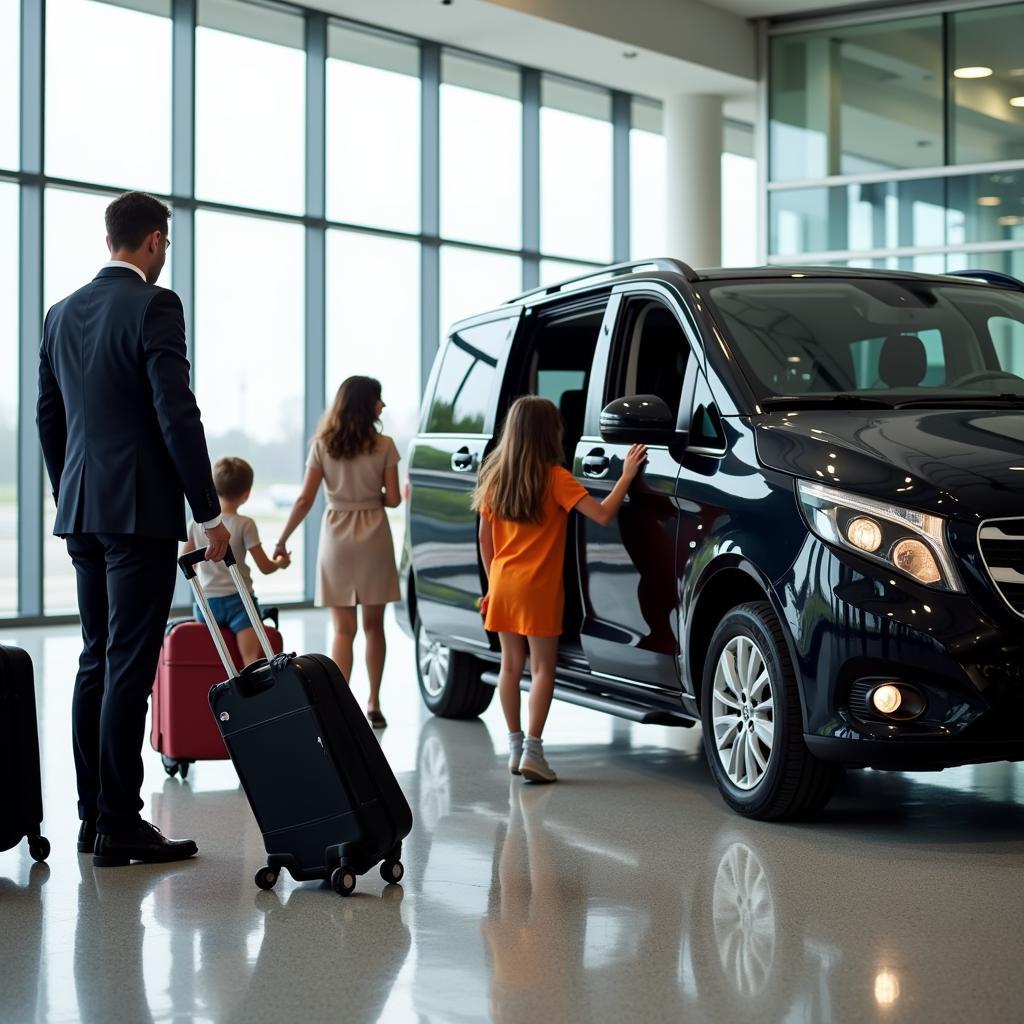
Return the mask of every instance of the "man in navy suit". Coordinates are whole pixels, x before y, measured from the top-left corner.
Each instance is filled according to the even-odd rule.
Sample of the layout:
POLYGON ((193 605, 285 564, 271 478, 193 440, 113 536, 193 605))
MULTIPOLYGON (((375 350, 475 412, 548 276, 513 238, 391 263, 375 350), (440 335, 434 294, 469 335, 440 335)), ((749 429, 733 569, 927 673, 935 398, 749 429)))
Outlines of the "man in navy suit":
POLYGON ((175 292, 155 286, 167 257, 169 208, 152 196, 130 191, 112 202, 106 210, 107 243, 111 258, 92 281, 52 307, 46 314, 40 356, 37 426, 57 509, 54 533, 64 538, 76 571, 83 641, 73 703, 73 737, 81 824, 78 851, 93 852, 97 867, 182 860, 198 852, 193 840, 171 841, 141 819, 142 749, 148 703, 174 587, 178 541, 185 539, 184 500, 205 530, 210 560, 223 560, 230 536, 221 520, 200 413, 190 386, 182 305, 175 292))

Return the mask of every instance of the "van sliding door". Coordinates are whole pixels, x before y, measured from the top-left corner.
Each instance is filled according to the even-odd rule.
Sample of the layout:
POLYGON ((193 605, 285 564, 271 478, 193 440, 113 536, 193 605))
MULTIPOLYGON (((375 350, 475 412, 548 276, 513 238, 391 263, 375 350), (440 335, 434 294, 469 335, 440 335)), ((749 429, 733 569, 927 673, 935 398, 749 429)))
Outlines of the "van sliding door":
POLYGON ((501 374, 520 313, 518 308, 512 314, 457 328, 445 343, 423 429, 413 447, 410 469, 410 531, 418 613, 427 632, 440 638, 482 648, 489 647, 478 604, 485 589, 477 541, 478 514, 471 509, 471 496, 477 482, 479 466, 494 430, 494 411, 501 374))

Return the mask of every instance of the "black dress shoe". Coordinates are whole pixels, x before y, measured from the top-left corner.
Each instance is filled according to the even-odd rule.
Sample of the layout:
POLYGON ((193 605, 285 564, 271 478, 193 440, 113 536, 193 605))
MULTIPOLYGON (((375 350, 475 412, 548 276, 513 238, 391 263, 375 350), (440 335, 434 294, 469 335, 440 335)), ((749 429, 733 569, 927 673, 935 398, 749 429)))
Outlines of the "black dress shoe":
POLYGON ((140 822, 137 827, 128 832, 97 835, 93 864, 98 867, 109 867, 124 866, 134 861, 145 863, 166 863, 180 861, 193 857, 199 850, 194 840, 170 840, 164 837, 158 828, 146 822, 140 822))
POLYGON ((79 853, 93 853, 97 834, 95 822, 87 820, 82 820, 78 837, 77 848, 79 853))

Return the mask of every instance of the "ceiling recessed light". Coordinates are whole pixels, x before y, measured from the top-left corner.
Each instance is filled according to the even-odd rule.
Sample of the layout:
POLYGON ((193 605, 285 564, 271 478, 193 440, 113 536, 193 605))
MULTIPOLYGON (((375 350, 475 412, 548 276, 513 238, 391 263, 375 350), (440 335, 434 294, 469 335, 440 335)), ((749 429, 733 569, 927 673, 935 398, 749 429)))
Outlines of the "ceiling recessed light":
POLYGON ((1020 68, 1011 69, 1007 72, 1009 77, 1018 78, 1024 78, 1024 67, 1020 68))
POLYGON ((1006 215, 998 218, 997 222, 1000 226, 1011 227, 1016 226, 1024 222, 1024 217, 1013 215, 1006 215))
POLYGON ((1016 96, 1009 99, 1009 104, 1014 107, 1024 108, 1024 96, 1016 96))
POLYGON ((638 55, 638 51, 634 50, 626 50, 628 51, 623 51, 622 56, 626 59, 635 59, 638 55))
POLYGON ((982 196, 977 199, 977 205, 985 207, 995 207, 1001 205, 1002 199, 997 196, 982 196))
POLYGON ((982 66, 968 66, 955 69, 953 73, 956 78, 963 79, 978 79, 988 77, 992 75, 993 71, 990 67, 982 66))

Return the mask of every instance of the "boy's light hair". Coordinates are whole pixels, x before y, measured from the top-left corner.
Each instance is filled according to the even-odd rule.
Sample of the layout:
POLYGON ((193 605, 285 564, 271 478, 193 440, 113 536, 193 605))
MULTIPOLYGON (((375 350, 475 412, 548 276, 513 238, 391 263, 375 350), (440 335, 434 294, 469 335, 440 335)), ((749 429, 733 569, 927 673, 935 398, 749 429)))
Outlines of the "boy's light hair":
POLYGON ((251 490, 254 478, 254 472, 250 464, 242 458, 236 457, 222 457, 215 462, 213 468, 213 479, 218 496, 229 501, 237 500, 251 490))

